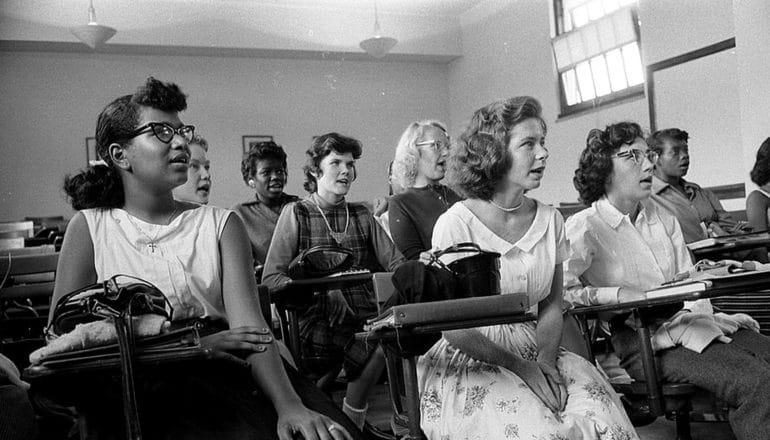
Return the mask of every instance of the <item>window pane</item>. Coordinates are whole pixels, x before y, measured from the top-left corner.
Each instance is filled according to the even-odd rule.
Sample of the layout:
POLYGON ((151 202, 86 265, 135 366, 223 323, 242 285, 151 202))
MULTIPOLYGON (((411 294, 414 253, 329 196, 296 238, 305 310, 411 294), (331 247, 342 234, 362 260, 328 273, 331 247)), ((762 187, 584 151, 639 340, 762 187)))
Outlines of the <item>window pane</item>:
POLYGON ((588 11, 588 15, 590 20, 596 20, 600 18, 605 15, 603 9, 602 5, 601 0, 592 0, 587 4, 588 11))
POLYGON ((616 39, 616 44, 622 44, 637 40, 635 23, 633 14, 628 10, 618 13, 612 16, 616 39))
POLYGON ((613 22, 611 18, 605 18, 605 19, 598 21, 596 25, 598 32, 600 43, 603 50, 607 50, 616 47, 618 44, 615 35, 613 22))
POLYGON ((585 43, 586 51, 586 57, 592 57, 603 52, 601 46, 597 28, 594 24, 590 24, 592 25, 587 26, 580 31, 583 34, 585 43))
POLYGON ((606 63, 603 55, 593 58, 590 62, 594 80, 597 96, 604 96, 611 93, 611 89, 608 76, 606 63))
POLYGON ((594 99, 596 95, 594 89, 593 80, 589 63, 587 61, 577 65, 576 70, 579 86, 580 93, 583 101, 594 99))
POLYGON ((563 68, 567 66, 572 63, 569 49, 566 37, 553 41, 554 53, 556 59, 557 69, 561 70, 563 68))
POLYGON ((617 91, 625 89, 627 86, 627 82, 623 60, 620 49, 614 49, 606 54, 607 66, 609 71, 610 83, 613 91, 617 91))
POLYGON ((580 6, 572 10, 573 23, 575 28, 578 28, 584 25, 589 21, 587 8, 585 4, 580 6))
POLYGON ((567 105, 573 105, 581 102, 580 95, 578 88, 574 69, 570 69, 562 74, 562 82, 567 103, 567 105))
POLYGON ((616 10, 620 7, 618 3, 618 0, 603 0, 603 4, 605 12, 608 15, 616 10))
POLYGON ((622 47, 622 52, 629 86, 633 86, 644 82, 644 77, 639 50, 637 44, 638 43, 631 43, 622 47))
POLYGON ((570 50, 571 56, 573 62, 584 60, 587 58, 583 44, 581 32, 574 32, 567 37, 570 50))

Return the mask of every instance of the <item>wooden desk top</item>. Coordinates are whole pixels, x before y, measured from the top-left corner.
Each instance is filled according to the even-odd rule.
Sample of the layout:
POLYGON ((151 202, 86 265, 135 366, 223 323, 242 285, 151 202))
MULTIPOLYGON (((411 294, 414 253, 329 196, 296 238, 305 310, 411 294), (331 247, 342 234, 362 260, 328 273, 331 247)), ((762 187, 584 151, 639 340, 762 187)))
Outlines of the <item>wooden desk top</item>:
POLYGON ((758 291, 770 289, 770 271, 755 271, 746 273, 741 277, 735 277, 713 278, 708 280, 714 284, 702 292, 694 292, 622 303, 576 307, 568 312, 572 314, 583 314, 613 311, 641 309, 673 304, 686 301, 732 295, 749 291, 758 291))
POLYGON ((292 280, 270 292, 271 301, 284 304, 289 303, 303 303, 309 301, 315 291, 325 291, 356 286, 368 282, 372 282, 372 272, 345 275, 297 280, 292 280))
POLYGON ((713 238, 716 242, 714 245, 693 250, 693 254, 698 258, 703 258, 713 256, 717 256, 726 252, 731 252, 761 247, 770 247, 770 231, 759 232, 719 237, 713 238))

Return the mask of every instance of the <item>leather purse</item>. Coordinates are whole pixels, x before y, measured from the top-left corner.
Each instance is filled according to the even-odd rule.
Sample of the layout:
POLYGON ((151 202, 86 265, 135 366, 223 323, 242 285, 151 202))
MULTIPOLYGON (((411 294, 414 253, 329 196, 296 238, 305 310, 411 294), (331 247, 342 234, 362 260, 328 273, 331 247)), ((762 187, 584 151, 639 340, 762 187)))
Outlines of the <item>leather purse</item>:
POLYGON ((450 272, 454 277, 457 287, 458 297, 474 297, 496 295, 501 293, 500 283, 501 279, 500 270, 500 253, 482 250, 476 243, 464 242, 449 247, 443 250, 432 253, 430 264, 450 272), (458 259, 446 264, 441 261, 439 257, 454 253, 471 253, 475 254, 458 259))
POLYGON ((354 260, 353 252, 349 249, 338 246, 330 245, 318 245, 309 248, 303 251, 296 257, 291 262, 288 267, 288 273, 289 277, 296 280, 301 279, 324 277, 336 273, 345 271, 349 269, 353 266, 354 260))
POLYGON ((73 330, 77 324, 106 319, 110 320, 115 324, 120 360, 124 413, 126 420, 126 438, 133 440, 142 438, 134 380, 135 356, 135 346, 132 316, 147 314, 157 314, 172 320, 173 308, 164 294, 156 287, 150 283, 135 277, 124 275, 116 275, 106 281, 89 286, 65 295, 58 301, 53 313, 51 323, 46 330, 47 337, 55 337, 73 330))

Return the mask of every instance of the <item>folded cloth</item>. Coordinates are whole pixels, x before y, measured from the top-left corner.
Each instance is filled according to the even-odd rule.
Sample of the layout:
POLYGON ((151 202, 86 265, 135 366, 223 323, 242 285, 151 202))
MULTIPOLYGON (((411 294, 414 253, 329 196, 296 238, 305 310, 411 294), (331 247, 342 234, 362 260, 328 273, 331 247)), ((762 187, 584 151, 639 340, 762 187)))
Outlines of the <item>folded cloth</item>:
POLYGON ((733 330, 729 333, 725 332, 725 334, 734 334, 739 328, 743 328, 757 332, 761 330, 758 322, 750 316, 744 313, 729 314, 723 313, 715 313, 714 317, 717 324, 733 330))
POLYGON ((664 322, 655 332, 652 337, 653 350, 658 351, 680 345, 693 351, 700 353, 711 343, 716 340, 725 343, 732 342, 717 322, 712 314, 694 313, 683 311, 674 316, 671 320, 664 322))
MULTIPOLYGON (((117 341, 117 334, 114 324, 108 320, 100 320, 77 325, 73 330, 50 341, 47 345, 32 352, 29 357, 30 361, 33 365, 40 364, 46 357, 56 353, 60 353, 104 345, 117 341)), ((163 329, 168 327, 169 322, 166 317, 154 314, 145 314, 132 317, 134 334, 139 337, 153 336, 161 333, 163 329)))

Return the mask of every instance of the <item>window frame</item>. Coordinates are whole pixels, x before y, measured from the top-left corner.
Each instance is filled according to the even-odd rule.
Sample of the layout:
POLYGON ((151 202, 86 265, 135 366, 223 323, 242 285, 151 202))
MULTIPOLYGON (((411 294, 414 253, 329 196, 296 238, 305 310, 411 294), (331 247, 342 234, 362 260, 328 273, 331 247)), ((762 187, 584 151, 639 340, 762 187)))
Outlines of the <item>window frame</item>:
MULTIPOLYGON (((575 32, 582 28, 574 29, 568 32, 564 32, 564 20, 566 20, 562 0, 553 0, 551 3, 553 7, 555 35, 551 39, 551 47, 557 81, 556 85, 560 108, 559 119, 629 100, 634 100, 644 97, 647 80, 646 69, 643 63, 640 67, 644 76, 643 82, 602 96, 595 96, 594 98, 570 105, 567 102, 567 95, 562 77, 563 73, 575 68, 580 63, 587 62, 599 55, 604 56, 615 48, 604 51, 592 57, 574 64, 560 72, 558 65, 554 45, 555 39, 571 32, 575 32)), ((626 6, 620 9, 628 8, 632 17, 635 40, 639 53, 641 63, 642 57, 640 28, 638 22, 638 4, 626 6)), ((615 11, 605 17, 615 13, 615 11)))

